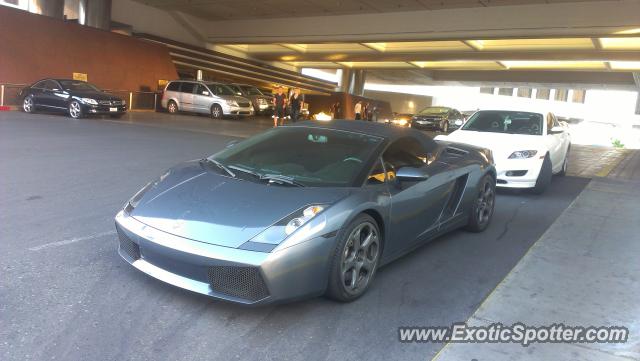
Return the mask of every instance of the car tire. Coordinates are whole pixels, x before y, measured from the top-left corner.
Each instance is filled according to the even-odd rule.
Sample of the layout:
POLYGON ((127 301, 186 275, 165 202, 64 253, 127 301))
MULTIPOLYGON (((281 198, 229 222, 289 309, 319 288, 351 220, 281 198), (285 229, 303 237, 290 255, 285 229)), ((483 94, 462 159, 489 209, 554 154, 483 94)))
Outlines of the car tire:
POLYGON ((382 250, 382 239, 377 222, 370 216, 366 214, 361 214, 352 221, 338 235, 338 240, 330 264, 329 279, 326 296, 338 302, 351 302, 362 296, 370 286, 375 276, 378 266, 382 250))
POLYGON ((211 108, 211 112, 210 114, 211 118, 216 119, 221 119, 223 116, 223 111, 220 105, 216 104, 214 104, 211 108))
POLYGON ((68 113, 71 118, 75 119, 79 119, 84 117, 84 111, 83 113, 82 107, 79 101, 75 100, 74 100, 69 103, 68 109, 68 113))
POLYGON ((32 95, 27 95, 29 96, 24 97, 23 102, 23 111, 26 113, 31 113, 35 112, 35 103, 32 95))
POLYGON ((533 194, 542 194, 547 189, 551 182, 552 178, 552 166, 548 152, 544 158, 542 166, 535 185, 531 190, 533 194))
POLYGON ((172 100, 170 100, 167 105, 167 111, 171 114, 176 114, 180 111, 176 102, 172 100))
POLYGON ((495 207, 496 181, 494 177, 490 174, 486 174, 480 181, 477 188, 477 194, 473 202, 469 216, 468 225, 464 228, 471 232, 482 232, 488 227, 492 219, 495 207))
POLYGON ((565 176, 567 172, 568 166, 568 162, 570 151, 570 144, 567 149, 563 163, 563 165, 561 171, 557 174, 560 176, 565 176))

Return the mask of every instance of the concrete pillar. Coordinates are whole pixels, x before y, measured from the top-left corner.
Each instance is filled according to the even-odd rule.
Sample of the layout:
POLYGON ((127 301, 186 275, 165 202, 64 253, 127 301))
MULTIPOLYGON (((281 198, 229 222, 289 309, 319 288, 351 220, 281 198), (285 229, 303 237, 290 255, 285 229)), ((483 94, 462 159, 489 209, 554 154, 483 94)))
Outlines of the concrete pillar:
POLYGON ((79 22, 84 25, 106 30, 110 30, 111 16, 111 0, 80 0, 79 5, 79 22))
POLYGON ((203 71, 199 69, 198 69, 196 73, 196 80, 201 81, 203 80, 203 71))
POLYGON ((63 19, 64 11, 64 0, 28 0, 28 11, 32 13, 43 15, 59 19, 63 19))
POLYGON ((352 94, 359 96, 363 96, 364 94, 364 87, 366 79, 366 70, 362 69, 358 69, 354 71, 354 75, 353 88, 352 94))
POLYGON ((634 72, 633 75, 634 80, 638 91, 637 92, 637 98, 636 105, 635 114, 640 114, 640 72, 634 72))
POLYGON ((366 71, 363 69, 357 69, 343 68, 342 71, 342 75, 340 85, 340 91, 348 93, 354 95, 362 96, 364 92, 364 85, 366 78, 366 71))
POLYGON ((343 92, 352 94, 353 84, 353 80, 354 74, 350 68, 343 68, 342 71, 341 79, 340 84, 340 91, 343 92))

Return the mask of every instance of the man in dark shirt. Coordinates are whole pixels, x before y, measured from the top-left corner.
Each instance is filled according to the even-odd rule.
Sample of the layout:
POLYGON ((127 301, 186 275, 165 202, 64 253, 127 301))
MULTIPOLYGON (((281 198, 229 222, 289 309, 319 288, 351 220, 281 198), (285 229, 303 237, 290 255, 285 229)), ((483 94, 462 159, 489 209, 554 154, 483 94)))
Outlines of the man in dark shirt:
POLYGON ((286 104, 287 100, 282 87, 278 87, 277 92, 273 98, 274 106, 274 127, 277 127, 279 125, 283 125, 284 123, 286 104))

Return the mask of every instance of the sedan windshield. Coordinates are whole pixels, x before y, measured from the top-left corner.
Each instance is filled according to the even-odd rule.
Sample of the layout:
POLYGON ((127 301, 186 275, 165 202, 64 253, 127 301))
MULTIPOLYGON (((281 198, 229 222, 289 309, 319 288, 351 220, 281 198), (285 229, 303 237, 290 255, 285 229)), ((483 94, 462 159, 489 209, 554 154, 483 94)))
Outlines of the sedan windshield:
POLYGON ((242 88, 247 95, 263 95, 261 91, 258 88, 250 86, 243 86, 242 88))
POLYGON ((478 111, 472 115, 462 129, 472 131, 502 133, 516 134, 535 135, 542 135, 543 117, 541 114, 537 113, 510 111, 478 111))
POLYGON ((429 107, 420 111, 419 114, 423 115, 428 114, 446 114, 450 109, 446 107, 429 107))
POLYGON ((243 141, 211 156, 216 160, 233 171, 239 177, 260 182, 278 180, 287 180, 286 185, 325 187, 344 187, 353 186, 358 177, 363 174, 364 168, 378 145, 382 142, 382 138, 362 134, 336 130, 307 127, 280 127, 243 141))
POLYGON ((207 85, 213 93, 214 94, 218 96, 224 95, 228 96, 232 96, 237 95, 235 91, 234 91, 229 87, 223 84, 209 83, 207 85))
POLYGON ((63 89, 73 91, 100 91, 97 87, 89 83, 81 81, 61 80, 60 83, 63 88, 63 89))

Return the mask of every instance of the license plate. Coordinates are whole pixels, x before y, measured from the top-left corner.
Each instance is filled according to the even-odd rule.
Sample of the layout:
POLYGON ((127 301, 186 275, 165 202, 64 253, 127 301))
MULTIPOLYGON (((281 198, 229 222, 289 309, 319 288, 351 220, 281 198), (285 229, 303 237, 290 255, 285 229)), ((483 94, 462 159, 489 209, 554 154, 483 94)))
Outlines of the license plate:
POLYGON ((110 107, 109 110, 111 112, 117 112, 118 110, 118 108, 114 107, 110 107))

